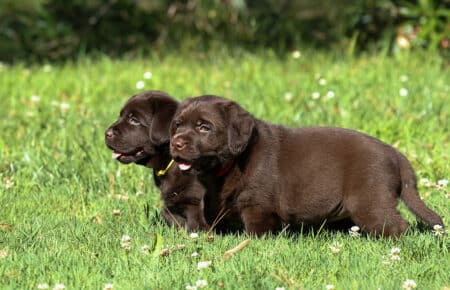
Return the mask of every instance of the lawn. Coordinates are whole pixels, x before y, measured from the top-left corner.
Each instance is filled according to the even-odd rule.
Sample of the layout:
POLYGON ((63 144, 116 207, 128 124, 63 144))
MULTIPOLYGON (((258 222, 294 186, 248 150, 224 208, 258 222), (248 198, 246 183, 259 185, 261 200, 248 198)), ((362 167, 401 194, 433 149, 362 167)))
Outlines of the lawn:
POLYGON ((418 176, 421 195, 427 204, 443 217, 445 224, 450 224, 450 186, 444 182, 450 178, 449 146, 450 138, 450 76, 448 67, 438 56, 415 54, 387 57, 380 55, 348 57, 305 51, 297 59, 289 53, 282 57, 264 51, 256 53, 235 52, 177 54, 171 53, 130 59, 88 58, 59 65, 0 65, 0 289, 36 289, 46 283, 51 290, 58 283, 69 289, 103 289, 106 284, 113 284, 114 289, 183 289, 199 280, 206 280, 206 289, 274 289, 278 287, 297 289, 344 289, 401 289, 407 279, 413 280, 419 289, 450 289, 450 260, 448 235, 437 236, 428 228, 422 228, 401 204, 401 210, 411 223, 409 232, 397 240, 384 240, 365 236, 353 237, 347 231, 339 232, 322 231, 299 234, 282 233, 259 239, 244 234, 207 236, 203 231, 194 239, 186 231, 166 226, 160 215, 159 192, 153 183, 151 171, 136 165, 123 165, 114 160, 104 144, 104 130, 116 118, 123 103, 136 92, 151 89, 164 90, 181 100, 189 96, 204 94, 215 94, 234 99, 258 118, 291 126, 328 125, 351 128, 367 133, 395 146, 409 158, 418 176), (224 253, 246 239, 250 239, 248 246, 227 260, 222 257, 224 253), (130 237, 131 250, 126 251, 120 241, 125 235, 130 237), (208 267, 198 270, 198 262, 212 261, 208 267))

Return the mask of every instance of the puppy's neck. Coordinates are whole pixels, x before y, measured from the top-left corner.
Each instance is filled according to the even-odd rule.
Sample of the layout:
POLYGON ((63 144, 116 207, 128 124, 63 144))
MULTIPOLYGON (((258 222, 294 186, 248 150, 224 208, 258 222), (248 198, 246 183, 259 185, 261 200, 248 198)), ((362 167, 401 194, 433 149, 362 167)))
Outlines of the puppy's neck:
POLYGON ((151 168, 156 172, 165 169, 171 160, 172 158, 169 151, 169 146, 168 144, 164 144, 157 148, 157 153, 150 158, 145 162, 145 166, 149 168, 151 168))

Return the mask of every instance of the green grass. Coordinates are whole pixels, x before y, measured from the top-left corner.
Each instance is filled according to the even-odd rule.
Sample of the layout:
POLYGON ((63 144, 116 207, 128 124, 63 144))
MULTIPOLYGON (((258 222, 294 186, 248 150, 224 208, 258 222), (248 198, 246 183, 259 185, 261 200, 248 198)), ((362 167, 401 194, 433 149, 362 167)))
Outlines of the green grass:
MULTIPOLYGON (((234 99, 259 118, 276 123, 299 126, 312 125, 332 125, 360 130, 397 146, 411 161, 419 178, 428 178, 433 184, 442 179, 450 179, 449 153, 450 79, 448 68, 440 58, 430 55, 405 55, 398 58, 388 58, 380 55, 349 58, 305 52, 299 60, 289 56, 281 60, 268 52, 255 53, 170 55, 118 60, 104 59, 80 61, 52 66, 2 66, 0 70, 0 289, 36 289, 37 285, 63 283, 67 289, 102 289, 106 283, 114 283, 114 289, 183 289, 201 279, 207 279, 207 288, 244 289, 272 289, 276 287, 312 289, 324 289, 328 283, 339 289, 400 289, 405 279, 413 279, 420 289, 439 289, 450 286, 450 261, 448 236, 435 237, 430 230, 420 231, 412 215, 402 208, 412 225, 411 230, 398 240, 384 240, 367 237, 353 238, 346 233, 326 232, 291 235, 284 234, 258 239, 244 235, 216 235, 209 243, 202 232, 197 240, 191 240, 184 231, 165 226, 159 213, 160 201, 149 170, 135 165, 124 166, 111 159, 103 140, 104 129, 114 121, 123 103, 137 91, 135 82, 145 80, 145 88, 165 90, 180 100, 188 96, 210 93, 234 99), (227 261, 222 258, 224 252, 247 238, 251 239, 250 245, 227 261), (186 248, 162 257, 158 255, 161 248, 184 244, 186 248), (122 235, 131 236, 132 249, 128 254, 119 246, 122 235), (392 247, 400 247, 400 261, 386 264, 392 247), (341 251, 334 256, 329 248, 335 240, 341 244, 341 251), (210 268, 197 270, 197 262, 212 260, 210 268), (110 199, 111 194, 127 195, 129 200, 110 199), (140 249, 145 243, 150 247, 149 255, 144 255, 140 249), (154 73, 150 80, 142 79, 145 70, 154 73), (401 87, 408 90, 406 97, 399 94, 401 87), (120 216, 112 215, 113 209, 120 209, 120 216), (39 101, 32 102, 31 95, 40 96, 39 101), (328 91, 334 91, 334 98, 326 97, 328 91), (312 98, 314 92, 320 92, 320 99, 312 98), (292 100, 286 101, 286 93, 292 93, 292 100), (191 257, 192 252, 198 252, 198 257, 191 257)), ((427 204, 442 216, 446 224, 450 224, 450 185, 443 189, 421 185, 419 189, 427 204)))

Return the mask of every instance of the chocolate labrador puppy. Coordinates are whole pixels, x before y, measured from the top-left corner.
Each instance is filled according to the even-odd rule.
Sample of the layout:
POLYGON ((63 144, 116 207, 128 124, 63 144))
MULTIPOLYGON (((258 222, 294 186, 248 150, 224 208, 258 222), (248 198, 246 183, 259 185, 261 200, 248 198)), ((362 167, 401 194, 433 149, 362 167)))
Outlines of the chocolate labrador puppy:
POLYGON ((183 173, 178 167, 172 166, 173 162, 169 150, 169 125, 178 106, 178 102, 162 91, 149 91, 132 96, 121 109, 119 119, 108 128, 105 133, 105 143, 113 151, 112 157, 120 162, 125 164, 134 163, 152 168, 155 182, 161 191, 161 196, 164 203, 162 214, 168 224, 185 226, 188 230, 209 229, 203 214, 203 196, 206 189, 196 180, 195 176, 183 173))
POLYGON ((335 221, 350 219, 366 232, 378 236, 395 237, 403 233, 408 227, 407 221, 402 218, 397 208, 398 198, 402 199, 409 209, 419 218, 431 225, 443 225, 443 220, 423 203, 417 191, 415 174, 406 157, 392 147, 372 137, 352 130, 328 127, 289 128, 264 122, 253 117, 235 102, 216 96, 203 96, 185 100, 180 106, 171 124, 171 152, 181 171, 198 171, 203 182, 213 179, 220 184, 214 203, 234 215, 239 214, 247 232, 259 235, 279 230, 283 223, 297 226, 302 224, 311 225, 321 224, 326 221, 335 221))

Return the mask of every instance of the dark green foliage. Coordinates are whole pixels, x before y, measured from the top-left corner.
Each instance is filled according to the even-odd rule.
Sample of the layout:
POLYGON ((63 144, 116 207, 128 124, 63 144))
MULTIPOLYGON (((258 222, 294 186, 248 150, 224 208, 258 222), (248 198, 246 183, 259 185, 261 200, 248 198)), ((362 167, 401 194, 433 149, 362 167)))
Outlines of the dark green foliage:
POLYGON ((440 46, 449 49, 450 33, 450 27, 449 23, 450 19, 450 1, 418 0, 417 3, 410 3, 406 1, 402 1, 402 6, 399 13, 403 20, 401 28, 402 28, 404 33, 410 34, 413 42, 417 45, 434 49, 438 48, 440 46))
POLYGON ((411 0, 407 1, 387 0, 224 0, 207 1, 203 0, 178 1, 160 0, 71 0, 67 1, 49 0, 27 0, 23 1, 5 0, 0 3, 0 60, 35 59, 60 59, 77 56, 87 52, 98 51, 113 55, 138 51, 148 52, 155 49, 180 48, 196 51, 218 46, 269 47, 279 51, 305 45, 325 48, 334 47, 351 51, 372 48, 392 49, 397 35, 404 35, 415 46, 433 48, 448 46, 449 22, 449 0, 411 0))

